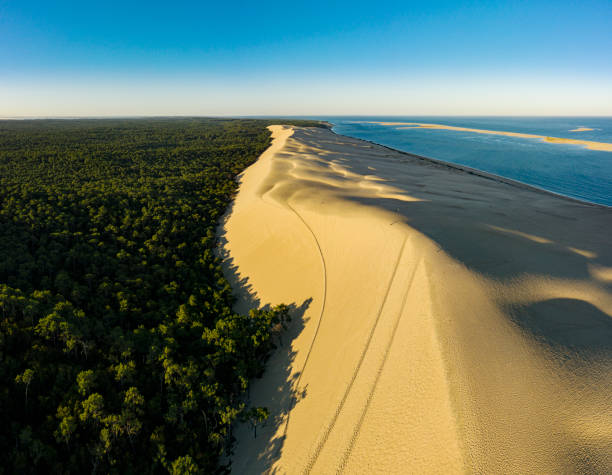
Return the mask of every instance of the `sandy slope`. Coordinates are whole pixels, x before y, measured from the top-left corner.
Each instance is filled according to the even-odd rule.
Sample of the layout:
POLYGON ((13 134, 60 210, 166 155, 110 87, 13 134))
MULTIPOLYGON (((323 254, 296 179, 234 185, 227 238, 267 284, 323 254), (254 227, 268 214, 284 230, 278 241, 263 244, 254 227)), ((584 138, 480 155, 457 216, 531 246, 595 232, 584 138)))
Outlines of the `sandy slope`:
POLYGON ((273 146, 243 175, 240 191, 224 228, 229 275, 243 290, 242 306, 285 302, 295 304, 293 324, 263 378, 253 383, 250 402, 271 408, 272 417, 265 428, 258 429, 256 438, 246 425, 236 428, 238 442, 233 460, 234 473, 601 473, 612 473, 612 211, 565 200, 444 167, 322 129, 275 128, 273 146))

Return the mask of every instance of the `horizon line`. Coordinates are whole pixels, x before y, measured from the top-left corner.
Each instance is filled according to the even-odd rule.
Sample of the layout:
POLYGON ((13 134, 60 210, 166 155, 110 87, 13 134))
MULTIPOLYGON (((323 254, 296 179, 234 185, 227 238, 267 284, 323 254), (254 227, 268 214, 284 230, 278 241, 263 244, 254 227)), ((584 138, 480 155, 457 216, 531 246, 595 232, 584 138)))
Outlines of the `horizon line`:
POLYGON ((234 118, 238 119, 279 118, 299 118, 304 117, 309 118, 332 117, 457 117, 490 118, 512 117, 519 118, 612 118, 612 114, 608 115, 579 115, 561 114, 557 115, 537 114, 530 115, 520 114, 420 114, 321 114, 317 115, 309 114, 304 115, 296 114, 263 115, 251 114, 246 115, 234 114, 229 115, 217 114, 206 115, 192 114, 152 114, 114 115, 110 114, 106 115, 51 115, 29 116, 12 116, 0 117, 0 120, 67 120, 90 119, 143 119, 164 118, 168 119, 175 118, 234 118))

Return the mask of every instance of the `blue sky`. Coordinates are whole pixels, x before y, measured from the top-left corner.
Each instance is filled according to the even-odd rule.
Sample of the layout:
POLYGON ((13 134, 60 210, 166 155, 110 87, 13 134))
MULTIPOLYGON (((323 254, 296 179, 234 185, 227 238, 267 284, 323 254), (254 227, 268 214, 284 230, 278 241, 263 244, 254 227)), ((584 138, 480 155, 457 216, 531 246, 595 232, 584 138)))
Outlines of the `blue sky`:
POLYGON ((447 114, 480 115, 612 115, 612 1, 604 1, 412 2, 408 1, 248 2, 215 1, 185 2, 134 2, 0 1, 0 116, 164 115, 447 114))

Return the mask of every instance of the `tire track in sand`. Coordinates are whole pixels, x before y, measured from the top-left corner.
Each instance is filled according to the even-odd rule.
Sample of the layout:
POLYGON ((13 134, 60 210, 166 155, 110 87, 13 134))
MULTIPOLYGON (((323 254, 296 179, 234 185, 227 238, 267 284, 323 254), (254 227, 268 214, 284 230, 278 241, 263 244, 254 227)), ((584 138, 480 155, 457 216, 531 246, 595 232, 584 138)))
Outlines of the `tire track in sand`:
POLYGON ((341 413, 351 390, 355 382, 369 348, 383 311, 385 306, 400 263, 408 240, 408 236, 406 236, 403 241, 382 301, 373 325, 370 331, 365 345, 360 355, 359 361, 353 372, 352 376, 339 403, 333 416, 317 446, 309 458, 308 462, 303 472, 306 475, 310 473, 314 467, 341 413))
MULTIPOLYGON (((316 247, 320 257, 323 274, 323 287, 322 304, 316 328, 307 353, 303 364, 293 388, 295 392, 299 387, 303 375, 309 360, 319 332, 323 318, 326 304, 327 294, 327 272, 325 259, 321 246, 315 233, 311 227, 298 211, 289 203, 289 198, 283 199, 277 199, 270 197, 271 201, 275 202, 290 209, 293 214, 301 221, 313 238, 316 247)), ((287 409, 287 415, 283 432, 283 441, 286 437, 290 421, 291 411, 296 402, 296 397, 292 393, 287 409)), ((299 178, 294 171, 297 167, 295 161, 291 161, 292 169, 286 173, 299 181, 299 178)), ((266 196, 271 194, 278 184, 278 183, 269 188, 259 196, 263 202, 266 196)), ((283 444, 279 444, 278 451, 278 456, 281 453, 283 444)), ((285 141, 284 147, 287 146, 285 141)))
POLYGON ((372 401, 379 381, 389 356, 399 325, 416 273, 423 259, 422 257, 414 267, 409 283, 408 287, 403 297, 401 307, 393 327, 390 340, 386 347, 383 359, 378 369, 375 380, 372 385, 365 405, 363 409, 358 422, 353 432, 350 442, 336 471, 337 475, 343 473, 345 469, 350 456, 361 431, 362 426, 372 401))
MULTIPOLYGON (((308 230, 314 239, 316 247, 320 255, 323 272, 323 288, 322 305, 318 322, 301 370, 295 384, 295 390, 296 392, 299 388, 300 383, 316 341, 324 314, 327 295, 327 274, 326 265, 322 249, 316 235, 313 230, 303 217, 292 207, 288 200, 284 202, 290 210, 295 214, 308 230)), ((292 393, 287 412, 287 416, 283 433, 283 440, 285 440, 290 420, 291 411, 296 401, 296 398, 292 393)), ((283 445, 279 445, 279 453, 281 450, 283 445)))

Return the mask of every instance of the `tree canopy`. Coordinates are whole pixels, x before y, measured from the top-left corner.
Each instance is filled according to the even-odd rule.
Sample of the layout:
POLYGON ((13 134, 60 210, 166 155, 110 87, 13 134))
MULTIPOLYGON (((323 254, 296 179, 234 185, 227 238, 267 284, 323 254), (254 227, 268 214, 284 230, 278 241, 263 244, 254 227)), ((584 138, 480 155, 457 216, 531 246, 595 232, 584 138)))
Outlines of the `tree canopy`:
POLYGON ((252 378, 262 374, 266 358, 274 346, 272 329, 289 318, 286 305, 267 310, 255 309, 245 316, 232 311, 233 296, 216 254, 216 228, 237 187, 235 176, 255 160, 271 142, 266 120, 184 119, 0 121, 0 427, 0 449, 4 457, 0 473, 211 473, 223 471, 218 459, 231 441, 231 424, 239 418, 257 423, 268 414, 264 408, 246 408, 242 395, 252 378))

